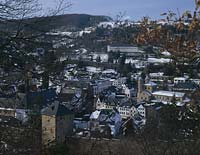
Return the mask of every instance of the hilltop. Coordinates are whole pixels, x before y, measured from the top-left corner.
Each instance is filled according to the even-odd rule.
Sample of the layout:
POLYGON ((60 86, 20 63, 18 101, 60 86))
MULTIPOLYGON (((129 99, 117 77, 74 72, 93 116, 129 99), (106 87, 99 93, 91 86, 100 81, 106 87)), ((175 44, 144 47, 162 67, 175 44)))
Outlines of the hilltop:
MULTIPOLYGON (((86 27, 89 27, 97 25, 98 23, 112 20, 110 17, 106 16, 95 15, 81 14, 67 14, 63 15, 52 16, 40 17, 36 17, 23 20, 23 26, 25 30, 40 30, 44 31, 59 30, 72 30, 76 31, 82 29, 86 27)), ((14 32, 17 28, 18 24, 15 24, 19 22, 15 20, 9 20, 11 21, 2 22, 0 25, 0 29, 14 30, 14 32)))

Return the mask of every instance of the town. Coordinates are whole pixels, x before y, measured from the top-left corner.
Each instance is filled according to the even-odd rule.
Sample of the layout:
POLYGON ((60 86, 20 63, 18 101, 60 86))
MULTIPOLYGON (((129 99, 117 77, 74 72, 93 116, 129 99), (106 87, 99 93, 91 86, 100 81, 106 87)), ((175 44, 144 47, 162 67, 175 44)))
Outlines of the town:
MULTIPOLYGON (((186 63, 178 64, 171 52, 158 45, 140 45, 134 42, 136 35, 142 24, 141 21, 134 22, 126 20, 118 21, 114 21, 107 17, 103 17, 97 23, 81 27, 59 28, 51 29, 36 40, 41 43, 29 48, 27 44, 21 46, 25 46, 26 55, 20 55, 17 49, 13 55, 6 51, 7 62, 2 60, 0 68, 0 123, 1 129, 0 142, 1 154, 8 152, 8 154, 30 154, 35 149, 42 147, 47 148, 57 144, 67 144, 68 139, 97 139, 107 141, 111 140, 116 141, 134 135, 138 135, 147 129, 151 132, 156 128, 159 132, 158 136, 160 141, 164 141, 172 135, 172 139, 179 139, 177 132, 187 139, 195 133, 196 126, 186 127, 188 122, 199 122, 191 119, 200 105, 200 72, 199 68, 200 64, 199 57, 195 57, 190 63, 186 63), (174 116, 181 122, 180 124, 170 119, 174 116), (180 129, 173 129, 172 124, 180 127, 180 129), (22 144, 25 140, 27 145, 22 144)), ((153 25, 168 27, 172 26, 171 23, 160 20, 156 20, 153 25)), ((199 53, 200 47, 198 42, 195 48, 199 53)), ((192 22, 184 20, 185 27, 192 22)), ((65 14, 57 17, 64 18, 65 14)), ((90 18, 99 18, 86 15, 90 18)), ((80 15, 70 15, 73 16, 82 16, 80 15)))

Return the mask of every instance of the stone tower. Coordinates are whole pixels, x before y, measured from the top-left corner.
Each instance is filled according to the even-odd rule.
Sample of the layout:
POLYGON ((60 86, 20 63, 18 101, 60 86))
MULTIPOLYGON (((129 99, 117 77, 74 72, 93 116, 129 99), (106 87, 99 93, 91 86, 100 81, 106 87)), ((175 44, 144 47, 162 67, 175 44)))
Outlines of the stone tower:
POLYGON ((65 141, 66 137, 71 135, 73 131, 73 124, 74 114, 63 105, 56 101, 50 105, 46 108, 42 110, 42 144, 45 146, 47 146, 53 143, 62 143, 65 141))

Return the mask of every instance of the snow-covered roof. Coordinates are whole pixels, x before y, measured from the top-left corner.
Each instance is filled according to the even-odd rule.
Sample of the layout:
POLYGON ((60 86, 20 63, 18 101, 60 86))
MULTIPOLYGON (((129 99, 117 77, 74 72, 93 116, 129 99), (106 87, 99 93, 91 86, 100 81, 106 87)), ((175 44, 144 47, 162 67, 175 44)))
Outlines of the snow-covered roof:
POLYGON ((101 27, 101 26, 105 27, 110 26, 113 28, 115 27, 115 22, 100 22, 98 26, 101 27))
POLYGON ((155 58, 148 58, 147 62, 148 61, 150 63, 168 63, 172 60, 171 59, 159 58, 161 59, 155 58))
POLYGON ((143 85, 148 86, 156 86, 158 85, 154 82, 151 81, 145 84, 143 85))
POLYGON ((179 92, 165 91, 158 91, 151 93, 154 95, 164 96, 173 97, 175 94, 175 97, 181 98, 182 97, 186 94, 185 93, 179 92))
POLYGON ((114 70, 112 69, 109 69, 105 70, 101 73, 106 74, 116 74, 118 73, 114 70))
POLYGON ((151 78, 152 77, 159 77, 164 75, 164 73, 163 72, 159 72, 157 73, 151 73, 149 74, 151 78))
POLYGON ((169 56, 171 56, 171 53, 167 52, 169 51, 166 51, 162 52, 162 55, 169 56))
POLYGON ((90 119, 98 119, 100 115, 101 111, 97 110, 95 111, 91 114, 90 119))
POLYGON ((175 77, 174 80, 180 80, 183 81, 188 79, 185 77, 175 77))
POLYGON ((99 73, 101 70, 101 68, 91 67, 93 66, 87 66, 86 69, 88 72, 95 73, 99 73))

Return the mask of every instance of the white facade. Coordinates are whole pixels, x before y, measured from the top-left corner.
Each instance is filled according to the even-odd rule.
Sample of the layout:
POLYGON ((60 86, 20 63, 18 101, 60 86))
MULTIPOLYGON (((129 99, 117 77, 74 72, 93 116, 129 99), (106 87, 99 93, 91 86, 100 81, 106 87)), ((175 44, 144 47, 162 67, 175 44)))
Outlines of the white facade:
POLYGON ((105 103, 100 101, 100 99, 98 99, 96 103, 96 109, 99 110, 104 109, 113 110, 111 109, 116 108, 119 112, 122 117, 122 118, 126 119, 130 117, 133 117, 137 112, 136 108, 134 106, 130 107, 124 106, 117 106, 109 105, 105 103))
POLYGON ((175 99, 178 101, 183 101, 185 96, 185 93, 179 92, 164 91, 157 91, 152 93, 153 95, 156 99, 156 100, 161 101, 167 102, 171 102, 175 96, 175 99))
POLYGON ((129 98, 136 96, 136 92, 134 88, 130 89, 125 85, 122 85, 123 89, 123 93, 129 98))
POLYGON ((110 51, 114 52, 129 53, 135 52, 139 52, 139 51, 138 47, 132 46, 112 46, 108 45, 107 48, 107 52, 112 52, 110 51))
POLYGON ((138 112, 141 116, 146 117, 146 110, 144 106, 142 105, 140 105, 137 109, 138 112))
POLYGON ((174 79, 174 83, 176 84, 181 83, 185 83, 187 79, 188 78, 182 77, 177 77, 175 78, 174 79))
POLYGON ((116 79, 112 81, 112 85, 116 87, 122 87, 122 85, 126 83, 127 78, 126 77, 123 77, 116 79))

